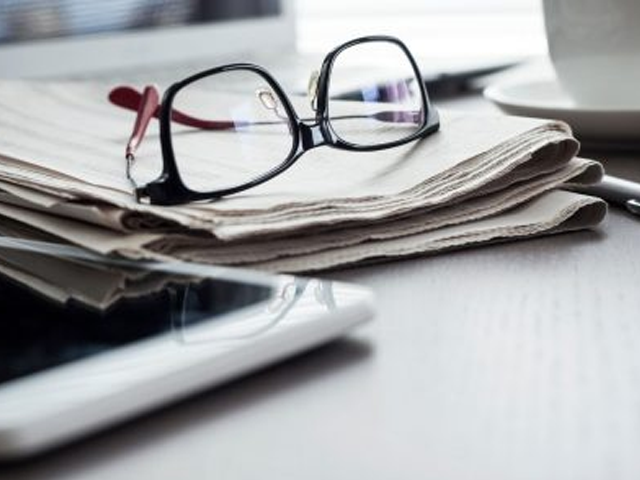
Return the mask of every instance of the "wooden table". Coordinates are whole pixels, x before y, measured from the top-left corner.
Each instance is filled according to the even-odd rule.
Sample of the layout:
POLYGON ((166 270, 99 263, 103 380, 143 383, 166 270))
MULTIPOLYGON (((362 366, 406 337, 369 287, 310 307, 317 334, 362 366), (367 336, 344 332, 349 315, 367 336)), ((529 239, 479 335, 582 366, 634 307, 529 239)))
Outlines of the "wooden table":
MULTIPOLYGON (((380 307, 376 321, 345 340, 23 466, 0 468, 0 479, 122 480, 127 479, 322 479, 474 479, 640 479, 640 220, 614 208, 600 230, 573 233, 335 272, 329 277, 366 284, 377 292, 380 307)), ((612 171, 640 180, 640 154, 635 158, 608 159, 612 171)), ((478 96, 444 102, 445 106, 490 109, 478 96)))

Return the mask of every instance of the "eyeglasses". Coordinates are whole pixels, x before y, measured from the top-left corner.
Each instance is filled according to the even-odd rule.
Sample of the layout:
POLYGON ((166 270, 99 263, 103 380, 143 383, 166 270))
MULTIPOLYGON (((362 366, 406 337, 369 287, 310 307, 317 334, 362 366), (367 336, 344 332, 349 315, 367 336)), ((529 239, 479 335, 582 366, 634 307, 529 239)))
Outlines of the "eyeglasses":
POLYGON ((148 86, 141 92, 131 87, 119 86, 110 91, 109 100, 116 105, 137 112, 134 128, 126 148, 126 175, 133 185, 137 200, 154 204, 169 205, 216 199, 250 189, 275 177, 289 168, 308 150, 322 146, 357 152, 375 151, 399 146, 424 137, 439 129, 439 115, 432 106, 415 60, 406 46, 397 38, 385 36, 369 36, 352 40, 334 49, 325 58, 320 71, 313 74, 308 89, 312 112, 308 118, 299 116, 281 86, 266 70, 254 64, 236 63, 213 68, 193 75, 170 86, 161 101, 156 87, 148 86), (158 178, 142 187, 135 182, 132 171, 136 152, 142 141, 148 125, 153 117, 159 118, 163 169, 158 178), (368 68, 374 59, 380 68, 368 68))

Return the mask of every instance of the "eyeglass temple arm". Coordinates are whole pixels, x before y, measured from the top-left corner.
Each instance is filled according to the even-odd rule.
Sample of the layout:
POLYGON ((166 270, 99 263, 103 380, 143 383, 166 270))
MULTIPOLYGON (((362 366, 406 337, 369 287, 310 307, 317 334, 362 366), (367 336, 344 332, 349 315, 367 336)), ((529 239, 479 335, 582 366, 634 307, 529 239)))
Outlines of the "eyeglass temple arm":
MULTIPOLYGON (((138 112, 147 109, 146 103, 150 100, 145 98, 144 93, 138 92, 135 88, 128 86, 120 86, 113 88, 109 95, 109 100, 114 104, 126 109, 138 112)), ((367 115, 347 115, 334 117, 334 120, 342 119, 371 118, 384 122, 395 123, 420 123, 422 118, 422 113, 418 111, 382 111, 367 115)), ((177 123, 199 129, 214 130, 221 130, 232 129, 236 126, 235 122, 222 120, 204 120, 187 114, 174 108, 172 109, 171 120, 177 123)), ((155 111, 146 120, 145 130, 151 118, 155 117, 158 118, 160 109, 159 100, 156 103, 155 111)), ((144 90, 151 89, 155 90, 157 97, 159 98, 156 87, 148 86, 144 90)), ((278 122, 256 122, 256 124, 273 124, 278 122)), ((311 121, 314 119, 302 119, 311 121)))
MULTIPOLYGON (((156 86, 146 86, 142 93, 138 92, 135 88, 128 86, 119 86, 112 89, 108 97, 110 102, 120 107, 140 113, 143 110, 147 110, 151 108, 148 103, 151 99, 144 94, 149 90, 153 90, 157 99, 155 102, 155 108, 147 119, 147 126, 152 117, 159 118, 160 108, 159 94, 156 86)), ((171 120, 177 123, 195 128, 214 130, 220 130, 232 128, 235 126, 234 122, 228 121, 220 121, 204 120, 184 113, 174 108, 171 113, 171 120)))
POLYGON ((156 88, 152 86, 146 86, 139 98, 137 109, 137 113, 132 133, 127 143, 125 153, 128 163, 134 160, 136 151, 143 139, 150 121, 157 113, 160 100, 158 92, 156 88))

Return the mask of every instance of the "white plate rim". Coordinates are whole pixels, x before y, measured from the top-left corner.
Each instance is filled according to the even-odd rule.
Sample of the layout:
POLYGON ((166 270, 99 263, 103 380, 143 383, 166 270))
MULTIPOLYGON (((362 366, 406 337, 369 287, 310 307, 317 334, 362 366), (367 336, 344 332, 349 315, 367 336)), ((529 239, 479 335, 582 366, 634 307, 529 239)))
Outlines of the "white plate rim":
POLYGON ((640 108, 619 109, 571 106, 558 102, 551 98, 545 101, 539 99, 533 100, 513 93, 516 88, 522 91, 529 87, 543 87, 560 89, 554 77, 544 78, 512 80, 500 82, 489 86, 483 92, 485 97, 506 113, 515 115, 539 118, 556 118, 570 124, 578 136, 594 141, 640 142, 640 108))

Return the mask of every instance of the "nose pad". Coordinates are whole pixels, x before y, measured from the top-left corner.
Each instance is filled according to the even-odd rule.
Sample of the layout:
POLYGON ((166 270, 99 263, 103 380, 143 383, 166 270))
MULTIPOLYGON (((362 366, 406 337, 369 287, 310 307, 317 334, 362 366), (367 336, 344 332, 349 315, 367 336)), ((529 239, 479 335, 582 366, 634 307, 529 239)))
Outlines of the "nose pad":
POLYGON ((263 106, 266 109, 273 112, 279 119, 286 123, 289 133, 293 135, 293 126, 291 120, 287 114, 282 111, 282 105, 278 96, 269 88, 261 88, 256 91, 256 95, 263 106))
POLYGON ((307 90, 307 94, 310 104, 311 108, 315 113, 317 110, 318 86, 320 74, 318 70, 314 70, 311 74, 309 80, 307 90))
POLYGON ((282 106, 278 97, 271 89, 265 88, 261 88, 256 91, 256 95, 265 109, 269 110, 275 113, 277 117, 283 120, 288 120, 288 116, 282 112, 282 106))

